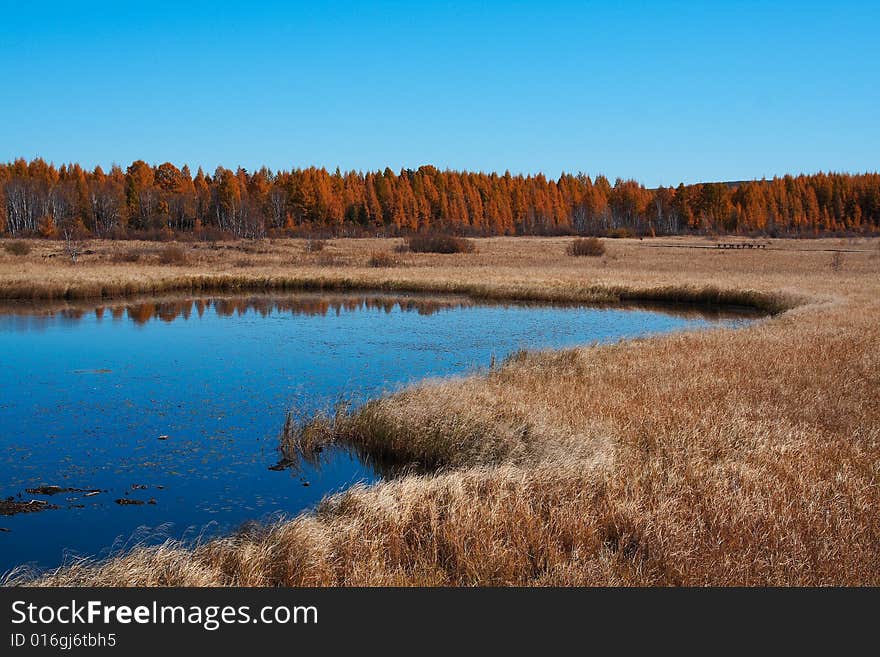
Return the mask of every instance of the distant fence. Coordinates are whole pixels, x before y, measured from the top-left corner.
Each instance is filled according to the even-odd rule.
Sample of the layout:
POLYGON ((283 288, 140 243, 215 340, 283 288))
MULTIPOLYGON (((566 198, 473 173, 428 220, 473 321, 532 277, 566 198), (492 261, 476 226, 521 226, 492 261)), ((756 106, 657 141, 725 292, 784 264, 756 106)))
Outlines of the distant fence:
POLYGON ((761 243, 717 243, 714 248, 721 249, 764 249, 768 245, 761 243))

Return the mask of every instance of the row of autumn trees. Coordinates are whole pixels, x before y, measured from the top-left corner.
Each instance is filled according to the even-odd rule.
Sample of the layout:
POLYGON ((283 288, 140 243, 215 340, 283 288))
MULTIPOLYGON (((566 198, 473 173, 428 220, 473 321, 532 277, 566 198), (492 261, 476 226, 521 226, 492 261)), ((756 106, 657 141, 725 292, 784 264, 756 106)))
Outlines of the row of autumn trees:
POLYGON ((342 173, 313 168, 274 172, 265 168, 253 172, 218 168, 211 175, 166 163, 154 167, 139 159, 126 168, 86 170, 76 163, 57 167, 40 159, 0 164, 0 232, 13 236, 77 234, 101 237, 151 237, 188 233, 207 238, 238 237, 251 238, 282 234, 397 235, 426 229, 476 235, 527 234, 675 234, 684 232, 807 235, 844 232, 866 234, 880 231, 880 174, 815 174, 736 183, 712 183, 648 189, 635 181, 565 174, 555 180, 544 177, 444 171, 425 165, 416 170, 342 173))

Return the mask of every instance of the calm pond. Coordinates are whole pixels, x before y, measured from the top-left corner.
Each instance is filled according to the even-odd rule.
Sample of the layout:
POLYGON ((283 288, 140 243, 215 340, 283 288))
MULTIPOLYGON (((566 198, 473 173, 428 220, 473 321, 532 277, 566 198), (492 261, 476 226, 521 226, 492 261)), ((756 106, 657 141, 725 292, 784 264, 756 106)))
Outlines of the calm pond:
POLYGON ((363 400, 425 377, 459 374, 485 367, 516 350, 557 347, 746 322, 753 314, 674 312, 649 309, 478 303, 463 297, 293 294, 289 295, 135 300, 106 305, 4 305, 0 310, 0 500, 6 499, 0 518, 0 573, 21 564, 52 568, 75 554, 101 557, 136 543, 155 543, 170 537, 191 540, 233 530, 248 520, 272 519, 273 514, 291 515, 315 505, 323 496, 358 482, 374 482, 377 473, 345 451, 333 451, 320 468, 271 470, 279 460, 278 437, 288 409, 303 414, 331 408, 340 400, 363 400), (73 489, 49 495, 42 485, 73 489), (40 512, 11 512, 44 507, 40 512))

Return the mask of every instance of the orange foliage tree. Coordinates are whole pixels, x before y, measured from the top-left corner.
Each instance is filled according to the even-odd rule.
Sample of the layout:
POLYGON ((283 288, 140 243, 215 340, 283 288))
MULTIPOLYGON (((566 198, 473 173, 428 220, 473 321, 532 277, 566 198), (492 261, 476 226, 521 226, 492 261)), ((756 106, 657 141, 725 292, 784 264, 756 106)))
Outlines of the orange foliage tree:
POLYGON ((124 170, 115 165, 108 173, 98 166, 91 172, 74 163, 57 167, 40 159, 18 160, 0 165, 0 230, 4 234, 57 236, 60 226, 76 224, 98 237, 159 237, 188 232, 201 237, 260 237, 267 234, 340 235, 395 235, 432 230, 474 235, 632 234, 651 235, 688 232, 812 236, 832 233, 871 234, 880 232, 880 174, 823 173, 729 183, 709 183, 650 189, 633 180, 618 179, 612 184, 603 176, 563 174, 558 178, 446 170, 427 165, 414 170, 362 172, 308 168, 274 172, 264 167, 254 172, 218 167, 212 176, 167 162, 155 166, 138 159, 124 170))

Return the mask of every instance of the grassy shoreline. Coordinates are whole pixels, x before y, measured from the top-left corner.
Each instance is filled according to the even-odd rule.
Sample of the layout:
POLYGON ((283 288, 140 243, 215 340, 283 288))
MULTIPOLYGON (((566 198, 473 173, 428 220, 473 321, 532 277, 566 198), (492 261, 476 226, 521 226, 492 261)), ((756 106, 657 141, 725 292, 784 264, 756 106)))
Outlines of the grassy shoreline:
POLYGON ((779 251, 715 253, 705 248, 683 255, 634 241, 608 242, 609 257, 586 264, 564 256, 565 239, 479 239, 477 253, 444 257, 412 256, 399 267, 379 271, 363 266, 366 255, 391 241, 333 241, 338 260, 331 268, 300 254, 297 244, 266 245, 267 253, 248 254, 248 271, 229 271, 227 254, 181 268, 125 267, 86 261, 79 267, 33 261, 17 273, 9 257, 0 260, 0 296, 37 291, 135 290, 153 292, 161 286, 280 282, 402 292, 434 291, 508 300, 587 301, 632 300, 721 301, 779 313, 750 327, 679 334, 595 347, 521 354, 491 372, 447 381, 429 381, 375 401, 350 418, 358 440, 443 467, 441 473, 405 476, 367 488, 358 487, 324 501, 317 512, 187 549, 175 544, 135 550, 98 564, 83 562, 44 575, 35 582, 20 573, 11 583, 106 585, 292 585, 875 584, 880 583, 880 352, 880 258, 874 241, 837 267, 818 243, 813 251, 781 240, 779 251))
POLYGON ((102 301, 174 293, 192 295, 217 293, 324 292, 366 292, 432 294, 451 294, 467 296, 475 300, 532 302, 558 302, 592 304, 641 303, 656 303, 746 307, 769 313, 779 313, 805 303, 807 299, 764 292, 711 286, 699 287, 678 287, 630 288, 619 286, 594 286, 558 293, 539 290, 498 288, 476 284, 445 284, 438 282, 418 283, 389 280, 365 281, 353 278, 302 277, 298 278, 206 277, 196 276, 145 285, 132 284, 49 288, 10 285, 0 290, 0 300, 15 301, 91 300, 102 301))
MULTIPOLYGON (((458 281, 442 277, 400 276, 401 271, 412 271, 407 265, 462 260, 467 264, 468 256, 413 256, 400 267, 372 269, 349 257, 321 265, 321 257, 302 256, 283 267, 253 268, 265 252, 246 245, 239 248, 251 259, 236 262, 233 271, 208 272, 204 262, 187 262, 182 266, 158 266, 154 263, 108 266, 107 259, 126 243, 96 241, 93 246, 104 251, 91 259, 81 256, 79 265, 64 262, 64 252, 57 243, 32 239, 39 257, 57 259, 50 263, 40 262, 35 276, 11 276, 7 264, 32 261, 37 258, 0 257, 0 300, 52 301, 57 300, 112 300, 144 295, 232 293, 377 291, 391 293, 434 293, 466 295, 476 300, 596 303, 647 302, 744 306, 771 313, 783 312, 807 302, 806 296, 706 283, 629 285, 612 282, 571 284, 562 289, 538 287, 528 281, 514 280, 487 284, 472 280, 458 281), (54 272, 70 275, 43 277, 49 263, 54 272), (93 271, 104 275, 88 276, 93 271)), ((350 244, 384 242, 396 244, 396 240, 336 240, 350 244)), ((95 248, 85 248, 86 253, 95 256, 95 248)), ((360 251, 375 253, 365 245, 360 251)), ((284 240, 296 244, 302 240, 284 240)))

